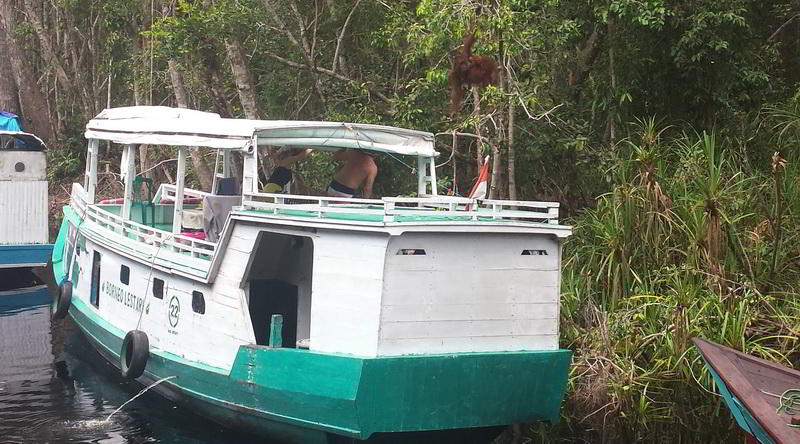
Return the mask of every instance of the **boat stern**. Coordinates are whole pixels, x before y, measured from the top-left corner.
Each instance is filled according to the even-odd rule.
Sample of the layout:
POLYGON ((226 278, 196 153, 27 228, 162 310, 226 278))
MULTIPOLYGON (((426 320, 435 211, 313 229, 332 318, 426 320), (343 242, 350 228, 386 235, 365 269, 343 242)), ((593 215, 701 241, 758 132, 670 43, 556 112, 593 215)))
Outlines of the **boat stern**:
POLYGON ((557 422, 566 388, 571 351, 567 350, 472 353, 365 358, 292 349, 255 346, 242 346, 230 376, 248 387, 250 400, 242 400, 260 410, 268 410, 301 425, 366 440, 373 433, 391 433, 474 428, 540 421, 557 422))

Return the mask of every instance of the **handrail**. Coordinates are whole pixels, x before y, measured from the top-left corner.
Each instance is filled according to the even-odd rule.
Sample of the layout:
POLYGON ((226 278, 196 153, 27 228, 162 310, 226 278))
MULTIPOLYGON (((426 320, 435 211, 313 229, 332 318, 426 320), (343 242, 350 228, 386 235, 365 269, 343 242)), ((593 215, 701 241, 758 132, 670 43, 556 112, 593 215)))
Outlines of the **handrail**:
MULTIPOLYGON (((170 199, 174 201, 176 197, 176 185, 166 183, 162 183, 155 194, 154 203, 158 203, 161 199, 170 199)), ((184 188, 184 198, 197 198, 201 199, 212 194, 206 192, 189 188, 184 188)))
POLYGON ((384 222, 398 222, 397 216, 435 216, 464 218, 477 222, 489 220, 517 220, 553 224, 558 224, 559 203, 550 202, 524 201, 510 201, 469 198, 450 196, 410 197, 385 197, 381 199, 367 199, 321 196, 310 196, 268 193, 246 192, 243 196, 242 208, 264 210, 276 215, 285 214, 289 210, 301 210, 316 213, 317 218, 324 218, 326 214, 335 213, 374 215, 382 216, 384 222))
POLYGON ((72 188, 71 203, 83 214, 85 218, 103 227, 127 237, 132 236, 138 241, 153 245, 157 247, 166 246, 179 253, 188 253, 194 258, 210 261, 216 249, 216 244, 214 243, 177 234, 124 219, 120 216, 105 210, 95 205, 89 205, 87 201, 87 195, 81 184, 74 183, 72 188))

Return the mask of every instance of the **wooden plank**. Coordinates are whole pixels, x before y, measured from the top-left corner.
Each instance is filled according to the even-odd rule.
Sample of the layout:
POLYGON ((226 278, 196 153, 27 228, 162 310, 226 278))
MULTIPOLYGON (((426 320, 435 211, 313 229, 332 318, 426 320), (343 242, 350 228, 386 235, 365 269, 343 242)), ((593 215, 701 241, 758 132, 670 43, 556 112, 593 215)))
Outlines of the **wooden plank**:
POLYGON ((125 148, 127 164, 124 167, 126 170, 124 194, 124 201, 122 209, 122 220, 130 220, 130 215, 133 193, 133 181, 136 174, 136 168, 135 164, 136 156, 136 150, 134 145, 126 145, 125 148))
POLYGON ((384 305, 401 305, 433 303, 433 301, 443 304, 476 303, 537 303, 557 301, 557 273, 530 271, 522 273, 518 272, 495 273, 481 276, 463 275, 456 279, 450 273, 427 271, 421 271, 410 273, 400 273, 390 270, 384 278, 384 305))
POLYGON ((178 159, 175 190, 175 197, 173 219, 173 224, 172 233, 180 233, 181 229, 183 209, 184 190, 186 167, 186 149, 182 147, 178 147, 178 159))
POLYGON ((414 354, 456 353, 465 350, 477 352, 538 350, 558 350, 558 335, 531 335, 530 336, 496 337, 441 338, 434 341, 427 339, 381 339, 378 350, 378 356, 392 356, 414 354))
POLYGON ((87 197, 87 203, 91 204, 95 203, 96 199, 97 173, 97 167, 99 151, 99 141, 96 139, 90 139, 88 146, 87 173, 86 181, 87 185, 86 191, 87 197))
POLYGON ((436 302, 424 304, 384 305, 381 312, 382 322, 417 321, 482 320, 547 319, 554 319, 558 317, 558 304, 553 302, 543 303, 470 303, 444 304, 436 302))
POLYGON ((389 339, 454 338, 491 336, 498 337, 544 335, 552 335, 557 334, 557 323, 554 317, 549 319, 521 319, 509 320, 499 319, 436 321, 419 321, 385 322, 381 324, 380 333, 381 339, 389 339))
POLYGON ((482 204, 491 205, 496 204, 500 204, 504 206, 522 207, 545 208, 559 208, 560 204, 557 202, 535 201, 525 201, 499 200, 481 199, 477 200, 482 204))

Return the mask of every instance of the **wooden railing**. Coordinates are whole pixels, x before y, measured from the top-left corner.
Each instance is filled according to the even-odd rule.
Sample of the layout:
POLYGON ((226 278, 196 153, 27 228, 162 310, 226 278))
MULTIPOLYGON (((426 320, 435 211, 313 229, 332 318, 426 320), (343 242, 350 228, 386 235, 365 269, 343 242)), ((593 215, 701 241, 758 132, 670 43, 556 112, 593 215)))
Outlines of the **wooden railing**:
POLYGON ((554 224, 558 224, 559 203, 549 202, 493 200, 445 196, 427 196, 410 198, 394 197, 387 197, 380 199, 369 199, 260 193, 244 193, 242 206, 246 209, 256 209, 270 212, 275 215, 284 214, 289 210, 301 210, 311 212, 319 218, 323 218, 330 214, 350 214, 370 216, 381 216, 384 222, 396 222, 400 216, 456 217, 474 221, 501 220, 513 220, 554 224))
POLYGON ((156 248, 167 247, 176 252, 189 254, 191 257, 210 261, 214 253, 216 247, 215 243, 188 237, 155 228, 125 219, 118 215, 107 211, 96 205, 89 205, 87 194, 80 184, 74 183, 72 188, 71 199, 72 206, 85 220, 89 220, 106 229, 146 244, 155 246, 156 248))
MULTIPOLYGON (((159 203, 162 199, 170 200, 174 202, 176 198, 176 185, 172 184, 165 184, 160 185, 154 197, 154 203, 159 203)), ((211 194, 205 192, 188 188, 184 188, 184 199, 189 198, 199 199, 201 200, 206 196, 211 194)))

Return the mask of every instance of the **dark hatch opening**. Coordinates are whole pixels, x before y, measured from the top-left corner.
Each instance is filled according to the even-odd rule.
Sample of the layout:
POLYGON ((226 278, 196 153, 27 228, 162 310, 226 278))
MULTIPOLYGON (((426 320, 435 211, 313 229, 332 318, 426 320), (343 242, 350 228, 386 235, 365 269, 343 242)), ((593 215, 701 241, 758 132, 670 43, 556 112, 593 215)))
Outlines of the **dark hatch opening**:
POLYGON ((296 348, 298 339, 308 341, 310 329, 311 288, 313 260, 313 242, 312 237, 262 231, 258 236, 246 273, 248 288, 248 303, 250 318, 256 344, 266 346, 270 344, 270 325, 273 315, 282 315, 281 343, 283 348, 296 348))

